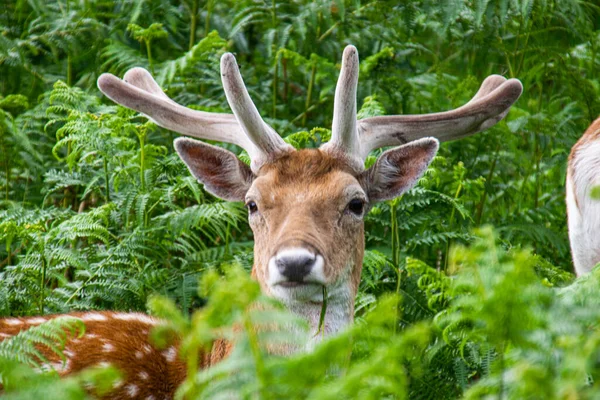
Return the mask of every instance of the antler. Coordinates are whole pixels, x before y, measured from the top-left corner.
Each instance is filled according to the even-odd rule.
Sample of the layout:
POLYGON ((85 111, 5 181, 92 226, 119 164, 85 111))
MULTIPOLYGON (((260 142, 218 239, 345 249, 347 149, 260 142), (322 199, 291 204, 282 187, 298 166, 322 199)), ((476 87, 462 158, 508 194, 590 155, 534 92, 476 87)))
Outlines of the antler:
POLYGON ((331 141, 325 144, 320 149, 351 160, 354 165, 362 165, 370 151, 381 147, 399 145, 425 137, 432 136, 442 141, 448 141, 471 135, 493 126, 507 114, 511 106, 519 97, 523 90, 521 82, 516 79, 507 79, 498 75, 492 75, 485 79, 476 95, 465 105, 454 110, 438 113, 419 115, 401 115, 374 117, 356 121, 356 89, 358 81, 358 56, 355 46, 347 46, 343 54, 342 68, 336 89, 331 141))
POLYGON ((222 80, 227 99, 235 115, 196 111, 179 105, 168 97, 152 77, 149 72, 142 68, 134 68, 128 71, 122 80, 111 74, 102 74, 98 80, 98 87, 105 95, 115 102, 144 114, 158 125, 182 134, 199 138, 235 144, 247 151, 251 159, 252 171, 257 172, 263 164, 293 150, 274 130, 263 121, 249 96, 242 79, 234 56, 227 52, 221 59, 221 68, 222 80))
POLYGON ((332 124, 332 133, 331 140, 320 148, 331 153, 338 157, 346 158, 349 162, 354 163, 356 168, 360 169, 364 168, 363 164, 363 160, 357 160, 354 154, 360 154, 361 146, 359 137, 357 133, 357 123, 356 119, 357 111, 356 97, 359 71, 359 63, 357 50, 354 46, 350 45, 345 48, 343 53, 341 70, 336 87, 334 102, 334 112, 332 124))
MULTIPOLYGON (((347 161, 358 170, 365 168, 363 164, 370 151, 381 147, 399 145, 429 136, 445 141, 461 138, 489 128, 502 119, 522 92, 522 84, 516 79, 506 79, 498 75, 492 75, 485 79, 476 95, 465 105, 454 110, 434 114, 382 116, 356 120, 357 108, 356 101, 359 67, 358 52, 354 46, 347 46, 344 51, 341 70, 336 89, 331 141, 323 145, 321 149, 347 161)), ((226 97, 234 115, 196 111, 182 106, 168 98, 149 73, 140 67, 128 71, 122 80, 110 74, 102 74, 98 80, 98 88, 113 101, 144 114, 162 127, 187 135, 210 140, 232 143, 245 149, 250 155, 252 171, 257 172, 263 164, 270 162, 293 150, 271 127, 264 122, 250 98, 242 79, 234 55, 227 53, 221 57, 221 74, 226 97)))

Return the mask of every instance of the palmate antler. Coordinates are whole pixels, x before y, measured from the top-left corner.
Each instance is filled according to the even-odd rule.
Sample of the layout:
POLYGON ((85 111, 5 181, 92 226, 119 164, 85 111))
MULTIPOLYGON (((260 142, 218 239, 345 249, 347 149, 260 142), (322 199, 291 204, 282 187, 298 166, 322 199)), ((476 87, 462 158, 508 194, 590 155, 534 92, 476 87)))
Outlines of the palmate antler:
MULTIPOLYGON (((447 141, 471 135, 491 127, 503 118, 522 92, 522 84, 516 79, 506 79, 498 75, 492 75, 485 79, 476 95, 467 104, 454 110, 434 114, 382 116, 356 120, 357 111, 356 98, 359 67, 358 52, 354 46, 347 46, 344 51, 341 71, 336 88, 331 140, 321 146, 321 150, 346 160, 357 170, 364 169, 363 162, 371 150, 387 146, 399 145, 425 137, 434 137, 441 141, 447 141)), ((221 57, 221 72, 224 91, 234 115, 196 111, 179 105, 167 97, 149 73, 140 67, 127 71, 122 81, 112 74, 102 74, 98 80, 99 89, 115 102, 142 113, 163 127, 193 137, 236 144, 246 150, 252 160, 251 167, 255 173, 266 163, 271 162, 293 150, 269 125, 264 122, 248 94, 233 55, 228 52, 221 57)))
POLYGON ((98 87, 105 95, 115 102, 144 114, 158 125, 178 133, 198 138, 234 144, 246 150, 252 161, 251 167, 256 173, 263 164, 274 160, 282 155, 294 150, 292 146, 288 145, 272 128, 263 121, 248 93, 244 84, 234 57, 230 52, 221 57, 221 71, 223 87, 229 104, 234 114, 224 114, 198 111, 181 106, 168 97, 152 77, 149 72, 142 68, 134 68, 128 71, 122 80, 111 74, 102 74, 98 80, 98 87))
POLYGON ((399 145, 425 137, 434 137, 441 141, 448 141, 471 135, 491 127, 502 119, 508 112, 511 106, 519 97, 523 90, 521 82, 516 79, 507 79, 498 75, 491 75, 485 79, 476 95, 465 106, 446 112, 418 115, 405 115, 383 116, 356 120, 356 92, 359 68, 358 53, 354 46, 347 46, 344 51, 341 70, 336 89, 331 141, 322 146, 321 149, 347 158, 358 165, 362 165, 370 151, 381 147, 399 145))

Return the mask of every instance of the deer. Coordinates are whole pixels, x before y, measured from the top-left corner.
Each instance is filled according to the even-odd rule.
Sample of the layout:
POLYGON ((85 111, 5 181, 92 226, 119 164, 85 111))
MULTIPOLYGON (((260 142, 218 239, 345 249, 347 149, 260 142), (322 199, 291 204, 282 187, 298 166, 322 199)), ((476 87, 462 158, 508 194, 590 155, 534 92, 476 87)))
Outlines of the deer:
MULTIPOLYGON (((147 70, 138 67, 127 71, 122 79, 107 73, 101 75, 97 83, 101 92, 114 102, 141 113, 159 126, 190 137, 234 144, 246 151, 251 161, 249 166, 227 149, 187 137, 174 139, 174 148, 191 173, 209 193, 225 201, 244 202, 254 237, 254 262, 251 273, 264 294, 277 299, 294 314, 307 321, 311 331, 322 330, 324 337, 336 334, 353 322, 355 300, 360 280, 365 247, 364 218, 375 203, 396 198, 414 186, 427 169, 438 150, 439 142, 462 138, 490 128, 505 117, 524 89, 520 81, 496 75, 487 76, 470 102, 454 110, 430 114, 378 116, 357 120, 358 50, 350 44, 343 50, 341 70, 335 91, 331 139, 317 148, 296 150, 263 120, 247 91, 234 55, 226 53, 221 57, 220 69, 225 96, 233 114, 203 112, 184 107, 169 98, 147 70), (371 168, 365 169, 364 163, 371 150, 392 147, 381 153, 371 168), (326 299, 327 305, 323 321, 319 318, 326 299)), ((60 375, 67 375, 98 364, 111 364, 124 373, 124 378, 106 398, 156 400, 171 399, 180 383, 186 378, 186 363, 178 357, 178 344, 159 350, 148 337, 149 331, 161 321, 146 314, 105 311, 67 314, 83 320, 86 327, 84 335, 67 343, 65 350, 66 361, 61 364, 55 356, 47 353, 60 375)), ((0 319, 0 337, 7 337, 56 316, 0 319)), ((226 358, 235 344, 218 339, 210 351, 200 357, 200 368, 208 368, 226 358)))
POLYGON ((598 232, 600 225, 600 201, 592 197, 592 189, 600 185, 600 118, 597 118, 588 128, 572 148, 568 160, 566 183, 566 201, 568 220, 568 233, 575 272, 579 276, 589 273, 600 261, 600 236, 598 232))

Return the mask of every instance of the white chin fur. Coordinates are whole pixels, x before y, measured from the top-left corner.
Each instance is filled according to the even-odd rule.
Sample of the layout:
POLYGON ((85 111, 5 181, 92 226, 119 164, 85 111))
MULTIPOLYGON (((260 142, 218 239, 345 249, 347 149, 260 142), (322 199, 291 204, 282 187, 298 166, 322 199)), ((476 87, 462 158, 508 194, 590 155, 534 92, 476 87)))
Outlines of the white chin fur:
POLYGON ((313 284, 308 285, 304 285, 293 287, 285 287, 278 285, 271 287, 271 294, 276 298, 285 303, 290 301, 303 302, 310 302, 321 303, 323 300, 323 285, 313 284))

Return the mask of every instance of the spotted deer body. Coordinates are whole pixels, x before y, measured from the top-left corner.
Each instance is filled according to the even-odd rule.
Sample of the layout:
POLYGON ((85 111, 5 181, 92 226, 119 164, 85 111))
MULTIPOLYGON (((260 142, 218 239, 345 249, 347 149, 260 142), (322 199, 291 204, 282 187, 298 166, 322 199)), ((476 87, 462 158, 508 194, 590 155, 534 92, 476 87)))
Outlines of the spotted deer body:
MULTIPOLYGON (((438 140, 449 140, 478 132, 491 126, 503 118, 522 92, 521 82, 495 75, 487 78, 475 96, 468 104, 455 110, 434 114, 356 119, 356 90, 358 79, 358 55, 354 46, 348 46, 344 52, 340 76, 336 90, 331 140, 317 149, 295 150, 264 122, 249 97, 233 55, 225 54, 221 60, 221 72, 226 96, 234 115, 206 113, 185 108, 169 99, 147 71, 137 68, 125 73, 124 81, 106 73, 98 81, 99 89, 114 101, 144 114, 161 126, 194 137, 233 143, 245 149, 251 158, 249 167, 225 149, 187 138, 178 138, 173 145, 191 172, 211 194, 226 200, 245 202, 255 239, 253 275, 264 293, 278 299, 292 311, 307 320, 313 332, 317 331, 325 293, 327 305, 322 328, 325 335, 338 332, 353 321, 354 303, 360 280, 364 251, 364 217, 374 203, 399 196, 414 185, 427 168, 438 150, 438 140), (380 155, 372 167, 364 169, 364 160, 372 149, 398 145, 380 155)), ((148 331, 157 321, 143 314, 105 313, 73 313, 84 321, 88 329, 80 342, 67 344, 67 365, 60 372, 65 374, 102 362, 110 362, 124 371, 124 381, 109 398, 160 400, 172 397, 176 386, 185 378, 183 363, 177 356, 177 344, 165 350, 156 349, 149 340, 148 331), (75 358, 85 358, 86 351, 93 355, 86 361, 73 362, 75 358)), ((234 343, 218 341, 210 353, 201 355, 201 367, 210 366, 226 357, 234 343)), ((0 332, 9 327, 5 321, 0 322, 0 332)), ((20 330, 30 324, 24 319, 20 330)), ((8 334, 14 334, 17 328, 12 326, 8 334)))
MULTIPOLYGON (((91 367, 113 366, 121 372, 124 379, 115 382, 108 398, 116 400, 134 399, 157 400, 172 399, 176 389, 186 377, 187 366, 178 356, 178 341, 174 341, 164 348, 156 347, 149 338, 149 333, 160 321, 153 317, 140 313, 104 312, 75 312, 67 315, 81 320, 85 325, 85 335, 70 339, 64 349, 64 359, 59 358, 57 354, 42 346, 40 350, 49 362, 43 369, 52 369, 62 376, 82 371, 91 367)), ((0 319, 0 341, 31 327, 39 325, 57 316, 50 315, 42 317, 8 318, 0 319)), ((214 344, 212 353, 200 354, 200 367, 205 368, 221 360, 231 349, 230 343, 219 340, 214 344)))
MULTIPOLYGON (((149 332, 158 322, 155 318, 139 313, 93 312, 73 313, 68 315, 81 319, 86 327, 85 334, 79 338, 70 339, 64 350, 64 360, 45 347, 39 348, 48 360, 51 368, 61 375, 65 375, 81 371, 89 367, 111 365, 119 369, 127 377, 127 381, 117 381, 110 395, 110 399, 137 399, 160 400, 171 398, 175 390, 185 377, 186 366, 177 356, 177 347, 159 349, 152 345, 148 338, 149 332)), ((11 318, 0 320, 0 328, 2 339, 11 336, 25 329, 45 322, 54 316, 45 317, 11 318)))
POLYGON ((566 185, 566 197, 568 220, 569 236, 575 270, 578 276, 590 271, 596 264, 600 263, 600 200, 592 198, 592 191, 594 187, 600 186, 600 118, 598 118, 591 125, 577 143, 573 147, 569 157, 566 185))

